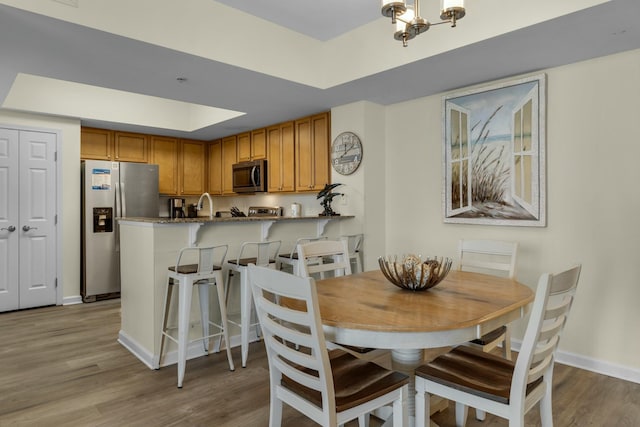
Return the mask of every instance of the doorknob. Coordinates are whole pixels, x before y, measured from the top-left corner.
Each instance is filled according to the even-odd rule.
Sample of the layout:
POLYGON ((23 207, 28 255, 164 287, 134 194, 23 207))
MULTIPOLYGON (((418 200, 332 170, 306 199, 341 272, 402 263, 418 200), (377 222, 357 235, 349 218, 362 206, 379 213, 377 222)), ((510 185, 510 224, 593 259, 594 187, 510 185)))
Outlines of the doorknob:
POLYGON ((16 228, 14 228, 16 227, 12 225, 7 228, 0 228, 0 231, 7 230, 10 232, 14 232, 16 228))
POLYGON ((22 230, 26 232, 33 229, 34 230, 38 228, 36 227, 31 227, 27 225, 24 225, 22 228, 22 230))

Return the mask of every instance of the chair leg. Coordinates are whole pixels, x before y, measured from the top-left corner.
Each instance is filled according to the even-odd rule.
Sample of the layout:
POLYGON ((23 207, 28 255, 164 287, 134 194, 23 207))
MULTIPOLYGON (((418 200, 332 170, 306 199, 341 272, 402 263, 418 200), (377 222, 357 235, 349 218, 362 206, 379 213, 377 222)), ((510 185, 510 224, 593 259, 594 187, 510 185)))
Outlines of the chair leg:
POLYGON ((541 423, 542 427, 553 427, 552 400, 552 381, 553 383, 552 374, 552 367, 545 376, 544 380, 546 383, 545 385, 546 389, 545 394, 539 402, 541 423))
POLYGON ((186 278, 178 282, 179 289, 178 332, 178 388, 182 388, 186 363, 187 346, 189 334, 189 324, 192 293, 193 284, 191 280, 186 278))
POLYGON ((415 405, 415 427, 428 427, 430 424, 430 395, 426 393, 421 389, 416 388, 415 405))
POLYGON ((270 406, 269 423, 269 427, 280 427, 282 423, 282 405, 283 407, 282 401, 275 396, 275 390, 271 390, 270 406))
POLYGON ((466 424, 467 417, 468 413, 468 406, 465 405, 458 402, 455 403, 455 408, 456 426, 460 427, 464 427, 466 424))
POLYGON ((408 406, 409 393, 407 384, 401 388, 401 397, 393 402, 393 425, 407 426, 409 425, 408 406))
POLYGON ((165 298, 163 304, 163 319, 161 328, 160 341, 160 346, 159 353, 157 357, 154 361, 154 369, 160 369, 161 360, 163 355, 164 345, 166 340, 165 333, 167 328, 168 316, 169 312, 173 288, 173 284, 171 282, 172 278, 167 278, 167 284, 165 290, 165 298))
POLYGON ((216 273, 216 286, 219 304, 220 313, 221 319, 221 324, 223 329, 222 333, 219 337, 217 346, 219 352, 221 339, 224 338, 227 356, 230 370, 234 371, 235 369, 232 357, 228 333, 228 321, 226 309, 225 296, 225 292, 223 288, 224 279, 222 273, 216 273))
POLYGON ((203 284, 198 286, 199 301, 201 321, 203 341, 204 353, 208 355, 210 351, 210 341, 209 337, 210 333, 210 326, 209 321, 210 317, 209 304, 209 284, 203 284))
POLYGON ((241 272, 241 291, 240 289, 241 297, 241 344, 242 368, 246 367, 246 363, 248 358, 248 354, 249 334, 251 314, 251 304, 252 300, 246 271, 241 272))
POLYGON ((504 357, 508 360, 512 360, 511 345, 511 327, 507 326, 505 334, 505 338, 503 344, 503 353, 504 357))

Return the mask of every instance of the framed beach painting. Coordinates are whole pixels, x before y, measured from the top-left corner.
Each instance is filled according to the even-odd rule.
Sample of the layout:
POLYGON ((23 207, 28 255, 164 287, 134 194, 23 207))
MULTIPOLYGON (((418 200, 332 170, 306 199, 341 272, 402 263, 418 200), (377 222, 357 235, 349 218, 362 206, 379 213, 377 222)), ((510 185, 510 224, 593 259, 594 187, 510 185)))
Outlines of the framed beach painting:
POLYGON ((446 95, 443 99, 443 214, 445 223, 459 223, 522 226, 546 226, 545 179, 545 110, 546 76, 543 74, 446 95))

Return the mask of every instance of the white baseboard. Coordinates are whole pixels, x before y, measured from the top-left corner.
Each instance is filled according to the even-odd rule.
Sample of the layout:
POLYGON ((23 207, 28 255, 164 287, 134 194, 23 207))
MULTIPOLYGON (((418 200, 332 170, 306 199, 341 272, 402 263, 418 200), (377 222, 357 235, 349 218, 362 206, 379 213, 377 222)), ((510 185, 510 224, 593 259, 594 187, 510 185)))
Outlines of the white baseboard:
MULTIPOLYGON (((148 351, 120 329, 118 337, 118 342, 129 351, 150 369, 155 369, 154 355, 148 351)), ((189 344, 187 351, 187 360, 203 356, 206 354, 203 346, 201 342, 194 342, 189 344)), ((169 366, 177 363, 177 350, 172 350, 164 354, 161 367, 169 366)), ((240 335, 235 335, 230 338, 232 348, 241 345, 241 339, 240 335)), ((249 334, 249 342, 253 342, 258 340, 255 328, 252 328, 249 334)))
MULTIPOLYGON (((565 351, 556 351, 556 362, 562 364, 586 370, 624 380, 640 384, 640 370, 588 357, 565 351)), ((516 351, 520 351, 521 341, 512 340, 512 348, 516 351)))
POLYGON ((83 303, 82 298, 80 295, 75 295, 77 296, 65 297, 63 298, 62 305, 68 305, 81 304, 83 303))

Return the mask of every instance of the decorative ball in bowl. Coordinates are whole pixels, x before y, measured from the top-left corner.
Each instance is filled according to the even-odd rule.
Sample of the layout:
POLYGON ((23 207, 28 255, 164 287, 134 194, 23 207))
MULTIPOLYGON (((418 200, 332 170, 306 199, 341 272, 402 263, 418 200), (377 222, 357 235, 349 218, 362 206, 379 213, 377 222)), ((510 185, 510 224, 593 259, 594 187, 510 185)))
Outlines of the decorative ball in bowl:
POLYGON ((422 260, 420 256, 412 255, 405 255, 400 261, 396 255, 392 256, 380 257, 378 259, 380 268, 386 278, 395 285, 403 289, 414 291, 422 291, 434 287, 444 279, 450 270, 452 262, 451 258, 441 257, 432 257, 422 260))

